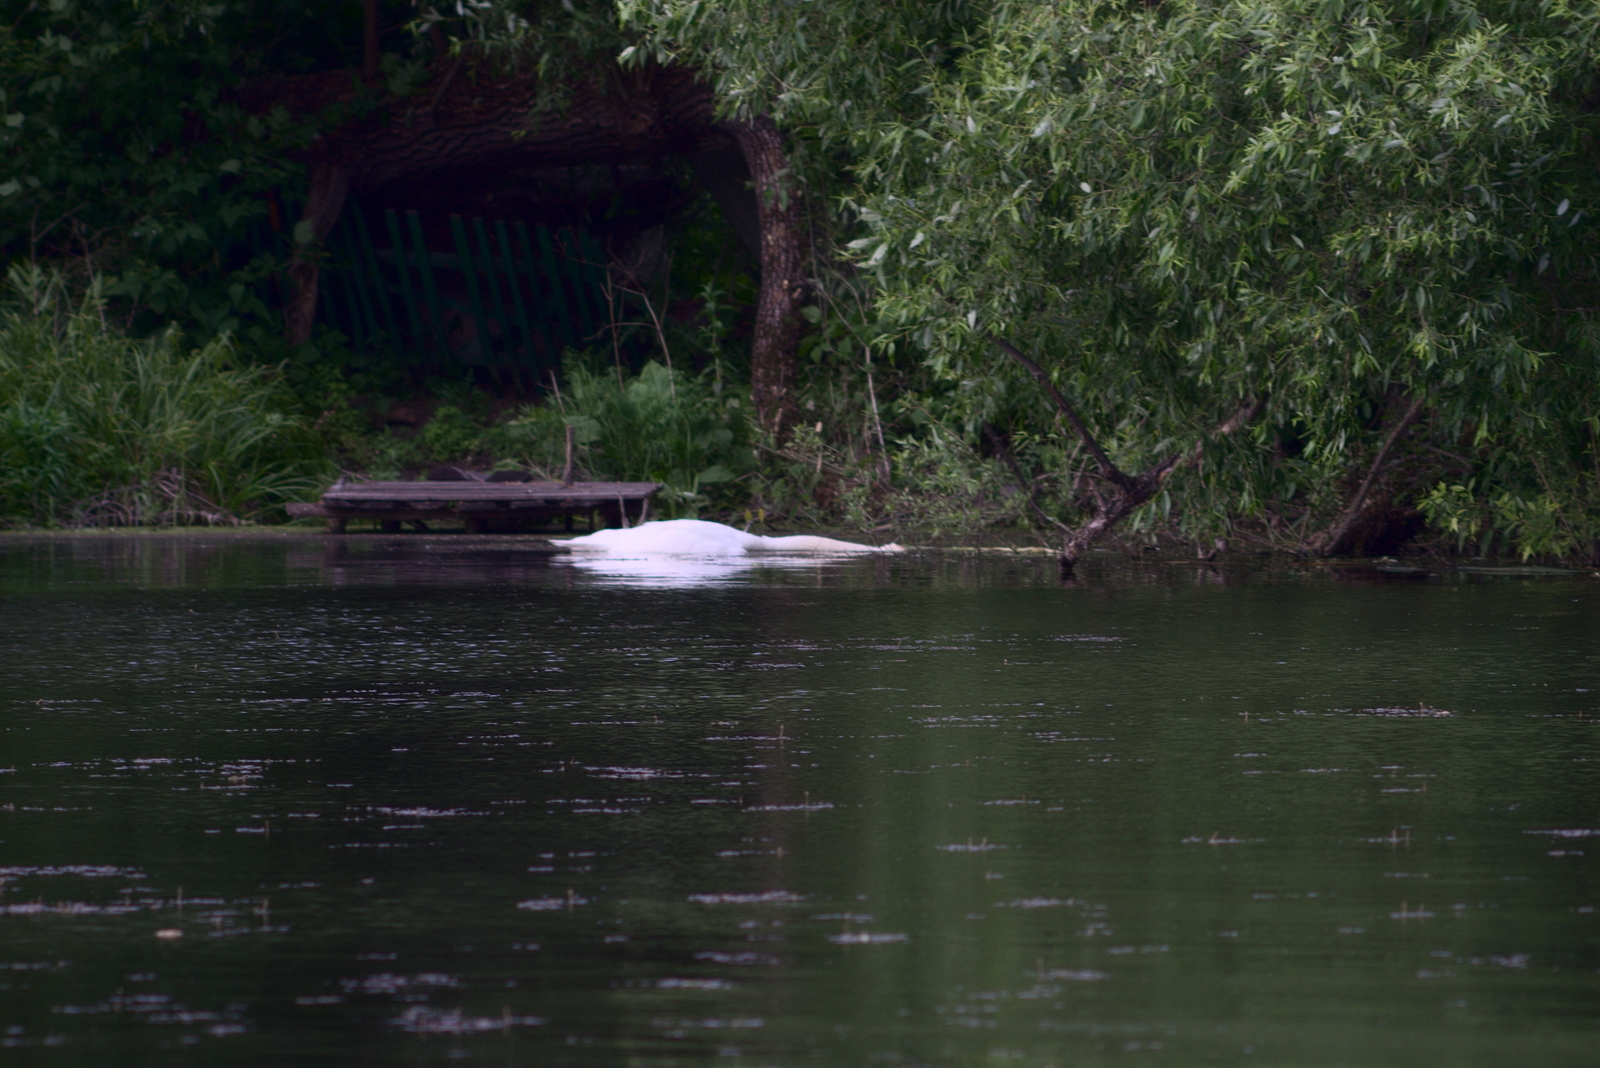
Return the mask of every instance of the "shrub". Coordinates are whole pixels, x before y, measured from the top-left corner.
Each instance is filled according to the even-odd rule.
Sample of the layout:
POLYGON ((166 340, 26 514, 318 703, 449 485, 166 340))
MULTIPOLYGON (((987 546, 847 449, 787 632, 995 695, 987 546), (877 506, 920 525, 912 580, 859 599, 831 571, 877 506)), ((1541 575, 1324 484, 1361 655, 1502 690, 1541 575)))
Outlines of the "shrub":
POLYGON ((693 512, 714 503, 715 495, 754 466, 753 454, 743 439, 746 426, 745 399, 731 390, 719 392, 706 377, 688 375, 649 361, 636 376, 589 368, 580 359, 568 358, 563 392, 545 404, 524 409, 516 418, 492 432, 492 442, 497 452, 553 474, 563 463, 566 425, 574 426, 582 473, 591 478, 661 482, 664 486, 662 498, 677 510, 693 512))
POLYGON ((174 329, 143 340, 129 338, 105 322, 95 285, 74 307, 59 280, 31 267, 12 267, 8 277, 18 306, 0 315, 0 523, 40 525, 107 525, 235 522, 273 511, 285 501, 312 493, 329 468, 319 437, 296 415, 270 369, 236 366, 230 341, 224 337, 191 349, 174 329))

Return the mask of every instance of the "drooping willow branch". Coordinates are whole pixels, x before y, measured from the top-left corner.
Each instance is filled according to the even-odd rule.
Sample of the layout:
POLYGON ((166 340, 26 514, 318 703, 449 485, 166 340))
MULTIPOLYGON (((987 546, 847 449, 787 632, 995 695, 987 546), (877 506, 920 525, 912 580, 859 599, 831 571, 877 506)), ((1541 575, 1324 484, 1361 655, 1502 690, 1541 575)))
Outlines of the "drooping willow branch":
POLYGON ((1259 417, 1266 404, 1265 395, 1246 402, 1230 417, 1207 434, 1199 437, 1190 449, 1175 451, 1149 470, 1131 476, 1113 462, 1089 429, 1076 408, 1056 386, 1042 367, 1012 344, 988 332, 986 339, 1029 372, 1073 428, 1098 467, 1100 477, 1116 490, 1105 497, 1096 494, 1094 508, 1087 520, 1074 529, 1055 523, 1064 531, 1060 562, 1063 577, 1070 576, 1078 556, 1124 518, 1149 501, 1177 468, 1196 465, 1202 457, 1206 441, 1238 432, 1259 417))

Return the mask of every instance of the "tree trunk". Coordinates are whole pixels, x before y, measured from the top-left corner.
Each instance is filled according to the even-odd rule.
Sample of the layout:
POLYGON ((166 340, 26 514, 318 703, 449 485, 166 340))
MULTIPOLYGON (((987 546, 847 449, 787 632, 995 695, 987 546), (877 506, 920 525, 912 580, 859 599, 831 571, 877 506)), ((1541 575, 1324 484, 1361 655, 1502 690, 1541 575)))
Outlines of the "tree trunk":
POLYGON ((290 345, 301 345, 310 340, 316 313, 322 243, 336 222, 343 208, 349 188, 349 171, 339 164, 324 162, 313 166, 308 196, 302 217, 293 234, 294 250, 286 269, 289 282, 289 291, 285 309, 285 337, 290 345))
POLYGON ((1206 439, 1230 435, 1252 423, 1265 407, 1265 396, 1248 402, 1207 436, 1196 440, 1189 450, 1176 452, 1150 470, 1130 476, 1115 464, 1090 432, 1075 407, 1057 388, 1042 367, 1011 344, 991 334, 987 338, 1004 353, 1025 368, 1038 383, 1072 427, 1095 462, 1101 486, 1094 491, 1094 507, 1088 520, 1076 528, 1065 528, 1059 561, 1062 578, 1070 578, 1081 555, 1121 521, 1150 500, 1177 469, 1196 464, 1201 459, 1206 439))
POLYGON ((757 423, 763 430, 781 442, 796 414, 793 392, 800 338, 805 324, 800 312, 810 292, 805 275, 805 228, 798 185, 794 181, 779 133, 771 118, 763 115, 750 122, 732 122, 723 125, 737 142, 749 168, 759 206, 760 234, 760 281, 752 346, 751 387, 757 423))
POLYGON ((380 75, 380 42, 377 0, 362 0, 363 14, 363 79, 369 83, 376 82, 380 75))
POLYGON ((1421 413, 1424 401, 1423 396, 1417 396, 1391 429, 1370 465, 1366 475, 1338 518, 1312 541, 1312 550, 1322 556, 1331 556, 1362 548, 1361 544, 1352 544, 1352 536, 1364 518, 1370 494, 1397 442, 1421 413))

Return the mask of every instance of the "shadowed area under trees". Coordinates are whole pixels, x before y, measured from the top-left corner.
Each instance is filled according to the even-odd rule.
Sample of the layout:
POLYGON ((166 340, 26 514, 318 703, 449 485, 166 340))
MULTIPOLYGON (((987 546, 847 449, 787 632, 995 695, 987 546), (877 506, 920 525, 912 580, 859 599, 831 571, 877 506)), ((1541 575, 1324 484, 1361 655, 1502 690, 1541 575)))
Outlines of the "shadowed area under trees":
MULTIPOLYGON (((0 239, 8 255, 102 287, 106 330, 144 337, 177 323, 198 341, 229 334, 243 359, 276 371, 340 467, 394 475, 443 460, 539 467, 574 420, 594 475, 656 478, 626 437, 684 427, 669 495, 679 513, 960 535, 1025 529, 1058 548, 1065 567, 1106 536, 1331 554, 1388 553, 1409 546, 1587 562, 1600 548, 1600 358, 1594 335, 1595 13, 1566 3, 1340 5, 1264 2, 871 4, 673 0, 432 6, 373 1, 318 5, 282 2, 7 5, 1 65, 11 172, 0 177, 0 239), (667 407, 598 401, 607 373, 620 397, 662 394, 667 407), (630 430, 617 411, 657 412, 630 430)), ((63 522, 72 509, 44 514, 10 493, 0 503, 10 522, 63 522)))

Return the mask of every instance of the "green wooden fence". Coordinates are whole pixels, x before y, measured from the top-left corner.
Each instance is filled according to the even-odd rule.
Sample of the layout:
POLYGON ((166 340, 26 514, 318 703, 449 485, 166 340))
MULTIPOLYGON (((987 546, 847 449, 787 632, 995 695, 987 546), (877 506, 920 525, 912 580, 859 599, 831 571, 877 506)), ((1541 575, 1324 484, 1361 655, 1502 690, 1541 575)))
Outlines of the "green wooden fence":
POLYGON ((329 237, 319 296, 319 315, 346 335, 357 352, 386 353, 402 363, 436 365, 458 363, 524 368, 538 375, 558 366, 563 350, 592 344, 605 320, 604 253, 596 239, 581 230, 449 215, 449 245, 440 249, 441 219, 426 220, 417 212, 369 211, 352 201, 329 237))

